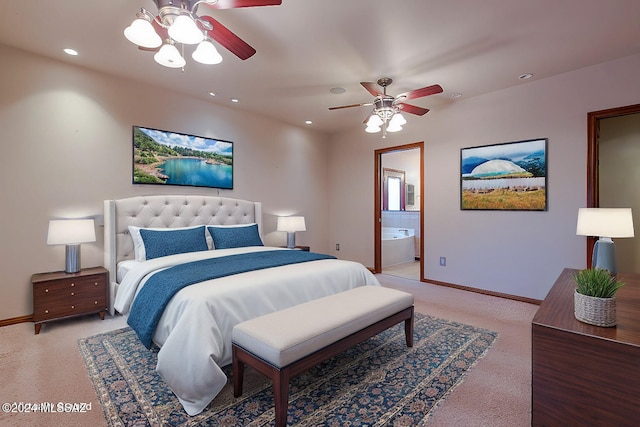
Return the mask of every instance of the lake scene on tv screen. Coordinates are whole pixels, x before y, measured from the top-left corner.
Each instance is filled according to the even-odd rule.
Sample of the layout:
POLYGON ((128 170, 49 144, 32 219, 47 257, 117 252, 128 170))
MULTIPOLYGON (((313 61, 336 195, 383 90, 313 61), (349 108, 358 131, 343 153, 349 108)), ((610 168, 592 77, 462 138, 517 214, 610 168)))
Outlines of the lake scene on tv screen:
POLYGON ((134 126, 133 131, 133 182, 143 184, 159 184, 206 187, 229 189, 233 189, 233 143, 228 141, 212 139, 179 133, 134 126))

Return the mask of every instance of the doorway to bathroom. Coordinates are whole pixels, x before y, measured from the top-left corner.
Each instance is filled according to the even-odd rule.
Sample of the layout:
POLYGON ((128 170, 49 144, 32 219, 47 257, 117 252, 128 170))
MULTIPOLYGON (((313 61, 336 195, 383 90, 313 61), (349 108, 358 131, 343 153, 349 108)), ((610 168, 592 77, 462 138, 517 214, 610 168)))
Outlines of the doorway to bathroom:
POLYGON ((423 259, 424 223, 423 156, 424 142, 415 143, 375 150, 375 218, 374 235, 375 247, 374 272, 381 273, 417 280, 423 280, 424 274, 423 259))

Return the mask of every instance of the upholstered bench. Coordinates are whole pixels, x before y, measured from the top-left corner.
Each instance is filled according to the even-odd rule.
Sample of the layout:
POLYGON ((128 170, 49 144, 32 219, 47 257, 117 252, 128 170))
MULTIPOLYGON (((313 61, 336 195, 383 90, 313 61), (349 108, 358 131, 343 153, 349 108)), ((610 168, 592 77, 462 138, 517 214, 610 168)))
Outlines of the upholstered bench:
POLYGON ((363 286, 311 301, 249 320, 234 326, 232 335, 234 397, 242 395, 244 364, 248 365, 272 380, 275 404, 275 426, 286 426, 288 405, 289 379, 331 357, 401 322, 405 321, 405 338, 408 348, 413 346, 413 294, 378 286, 363 286))

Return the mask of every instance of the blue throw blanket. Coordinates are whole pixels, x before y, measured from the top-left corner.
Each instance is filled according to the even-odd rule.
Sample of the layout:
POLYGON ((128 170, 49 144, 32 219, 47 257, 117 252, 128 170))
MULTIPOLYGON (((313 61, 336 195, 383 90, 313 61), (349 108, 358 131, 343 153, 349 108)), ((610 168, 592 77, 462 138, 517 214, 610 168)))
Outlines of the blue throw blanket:
POLYGON ((131 308, 127 323, 134 329, 145 346, 150 349, 152 342, 152 338, 160 318, 167 304, 178 291, 187 286, 204 281, 241 273, 280 266, 324 259, 335 259, 333 256, 311 252, 275 250, 233 255, 190 262, 171 267, 153 274, 147 281, 136 297, 131 308))

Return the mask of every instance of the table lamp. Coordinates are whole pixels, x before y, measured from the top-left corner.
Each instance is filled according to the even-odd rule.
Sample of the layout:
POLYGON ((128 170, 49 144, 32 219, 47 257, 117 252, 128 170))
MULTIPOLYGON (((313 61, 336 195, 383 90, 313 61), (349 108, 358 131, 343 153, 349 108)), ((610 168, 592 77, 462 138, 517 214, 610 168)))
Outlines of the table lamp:
POLYGON ((594 246, 592 258, 592 268, 598 268, 607 270, 613 275, 617 274, 617 269, 615 255, 615 247, 612 238, 623 238, 634 237, 634 229, 631 208, 579 208, 576 235, 593 236, 599 237, 594 246))
POLYGON ((306 231, 305 220, 303 216, 289 216, 287 217, 277 217, 277 231, 283 231, 287 232, 287 248, 295 248, 295 231, 306 231))
POLYGON ((80 271, 80 257, 81 253, 80 248, 80 243, 92 242, 96 241, 95 228, 93 219, 68 219, 64 220, 50 220, 48 230, 47 245, 53 245, 66 244, 65 259, 65 272, 70 273, 75 273, 80 271))

